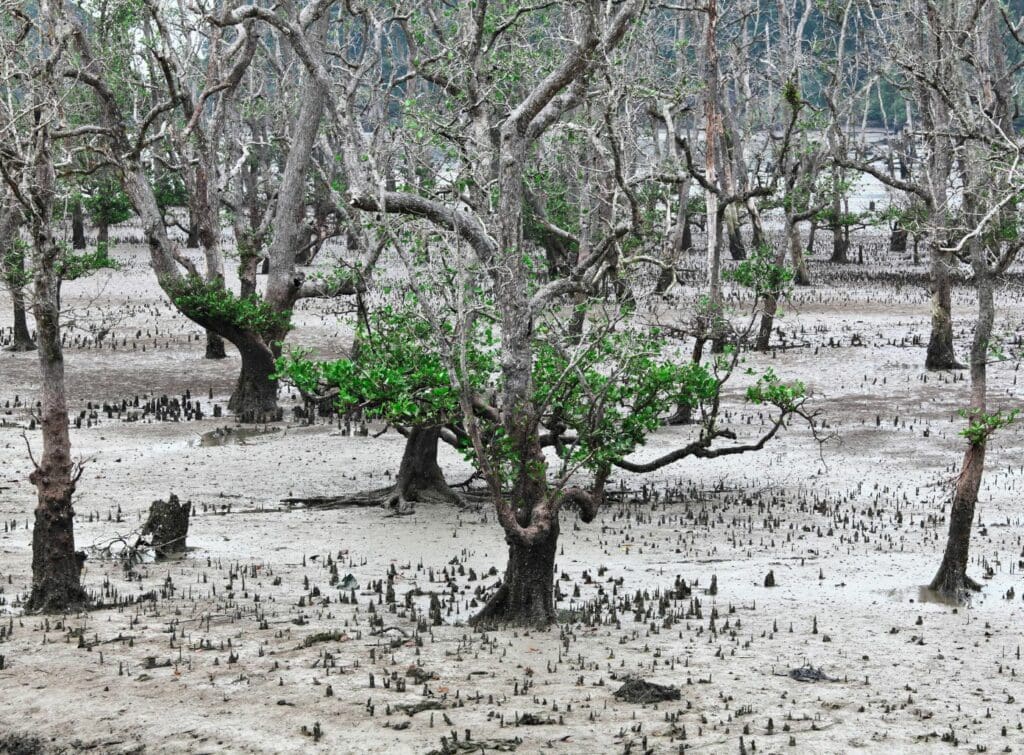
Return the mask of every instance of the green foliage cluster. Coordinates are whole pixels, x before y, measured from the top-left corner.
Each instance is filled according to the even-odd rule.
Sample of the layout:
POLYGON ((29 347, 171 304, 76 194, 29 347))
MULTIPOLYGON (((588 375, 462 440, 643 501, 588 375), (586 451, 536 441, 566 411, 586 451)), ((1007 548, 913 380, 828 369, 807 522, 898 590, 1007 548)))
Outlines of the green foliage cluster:
POLYGON ((734 268, 723 271, 723 277, 752 290, 759 296, 778 296, 790 290, 794 275, 793 270, 787 266, 778 264, 774 261, 775 255, 771 247, 765 243, 751 250, 751 254, 734 268))
POLYGON ((748 388, 746 392, 746 398, 750 403, 774 406, 784 412, 791 412, 798 408, 806 396, 806 385, 800 381, 794 381, 790 383, 783 382, 772 369, 768 369, 763 375, 759 377, 756 383, 748 388))
POLYGON ((165 172, 158 175, 153 182, 153 189, 158 206, 162 210, 174 207, 185 207, 188 203, 188 195, 184 183, 176 173, 165 172))
POLYGON ((108 178, 102 180, 91 186, 87 194, 83 199, 83 204, 95 225, 114 225, 130 219, 132 215, 132 203, 118 181, 108 178))
POLYGON ((678 405, 697 406, 716 397, 722 382, 703 364, 688 362, 679 365, 664 356, 665 343, 656 333, 652 339, 639 339, 633 332, 609 332, 590 340, 584 349, 568 354, 543 341, 538 344, 533 374, 537 405, 547 406, 554 421, 574 431, 576 440, 568 450, 567 461, 598 471, 627 456, 661 425, 663 413, 678 405))
POLYGON ((985 444, 990 436, 997 431, 1013 423, 1021 410, 1015 409, 1005 412, 1000 410, 992 413, 979 412, 966 409, 962 409, 959 414, 968 420, 968 426, 959 433, 966 438, 972 446, 981 446, 985 444))
POLYGON ((205 281, 195 276, 189 276, 172 290, 172 301, 185 315, 199 322, 220 322, 243 331, 253 332, 266 340, 278 337, 290 328, 291 311, 277 311, 255 294, 240 298, 216 281, 205 281))
MULTIPOLYGON (((369 416, 397 424, 416 425, 442 425, 460 418, 459 396, 437 350, 428 346, 434 339, 430 324, 412 314, 409 309, 387 307, 373 315, 369 327, 362 325, 357 329, 358 358, 327 361, 312 361, 307 350, 295 349, 277 360, 277 377, 291 380, 305 395, 319 395, 326 390, 335 392, 335 404, 342 412, 360 408, 369 416)), ((494 342, 490 329, 480 327, 472 340, 468 355, 471 384, 478 390, 495 373, 494 342)))
POLYGON ((94 251, 77 254, 68 250, 59 258, 56 269, 57 274, 62 280, 69 281, 85 277, 102 269, 118 270, 120 266, 116 259, 109 257, 108 243, 100 242, 94 251))
MULTIPOLYGON (((682 405, 697 408, 715 404, 734 363, 726 354, 709 363, 677 362, 667 353, 667 341, 656 332, 643 339, 633 332, 595 326, 573 349, 562 349, 562 340, 542 325, 535 330, 532 406, 539 408, 541 423, 566 439, 559 450, 565 465, 601 473, 633 452, 660 426, 666 413, 682 405)), ((369 416, 395 424, 427 426, 462 426, 463 417, 457 385, 468 385, 481 400, 500 387, 498 340, 489 325, 479 325, 467 343, 466 373, 453 380, 438 348, 436 331, 409 302, 405 307, 378 311, 357 332, 357 354, 354 358, 317 362, 307 350, 296 349, 277 360, 277 377, 291 381, 307 396, 332 396, 340 411, 361 409, 369 416)), ((746 393, 748 401, 773 405, 787 413, 799 407, 806 392, 802 383, 785 384, 770 370, 746 393)), ((507 478, 522 460, 500 426, 484 413, 476 416, 484 434, 491 467, 507 478)), ((461 448, 471 462, 474 451, 465 442, 461 448)), ((446 325, 445 338, 455 335, 446 325)))
MULTIPOLYGON (((375 313, 368 328, 365 323, 356 330, 358 358, 319 362, 309 359, 309 350, 295 348, 278 360, 278 377, 290 380, 306 395, 317 395, 329 390, 335 393, 335 404, 341 412, 362 409, 370 416, 398 424, 419 425, 436 425, 458 420, 461 415, 459 396, 449 374, 442 363, 438 350, 430 345, 434 340, 430 324, 416 316, 408 305, 400 308, 386 307, 375 313)), ((488 327, 479 327, 471 340, 467 355, 470 384, 479 390, 497 371, 493 334, 488 327)))

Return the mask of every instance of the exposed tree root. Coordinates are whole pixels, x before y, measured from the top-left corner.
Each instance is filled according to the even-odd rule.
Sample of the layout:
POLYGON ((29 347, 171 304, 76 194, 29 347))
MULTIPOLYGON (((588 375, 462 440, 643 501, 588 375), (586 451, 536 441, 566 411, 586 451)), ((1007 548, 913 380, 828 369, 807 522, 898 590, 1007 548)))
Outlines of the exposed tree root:
POLYGON ((486 499, 486 494, 468 490, 463 493, 458 493, 446 486, 417 487, 408 485, 403 487, 396 485, 341 496, 324 496, 290 497, 281 500, 285 503, 320 509, 336 509, 350 507, 378 507, 390 509, 400 515, 413 513, 416 504, 453 504, 460 507, 480 503, 486 499))

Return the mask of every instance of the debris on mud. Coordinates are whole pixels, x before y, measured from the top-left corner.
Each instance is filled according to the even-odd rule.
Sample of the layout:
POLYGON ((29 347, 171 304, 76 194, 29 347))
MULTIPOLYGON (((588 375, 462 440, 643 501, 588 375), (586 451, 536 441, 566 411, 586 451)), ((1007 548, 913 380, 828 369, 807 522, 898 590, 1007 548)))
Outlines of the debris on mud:
POLYGON ((646 704, 680 699, 681 694, 678 688, 646 681, 638 677, 630 677, 625 682, 614 694, 614 698, 631 703, 646 704))
POLYGON ((787 674, 791 679, 802 682, 812 682, 827 681, 834 682, 840 680, 828 676, 821 668, 816 668, 808 663, 800 667, 792 669, 787 674))

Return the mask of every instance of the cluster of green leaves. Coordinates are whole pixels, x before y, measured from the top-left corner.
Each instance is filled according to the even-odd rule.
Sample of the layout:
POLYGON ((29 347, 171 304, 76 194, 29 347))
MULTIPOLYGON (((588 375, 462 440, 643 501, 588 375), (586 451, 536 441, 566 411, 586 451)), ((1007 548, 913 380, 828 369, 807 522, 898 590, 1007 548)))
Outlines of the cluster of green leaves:
MULTIPOLYGON (((429 323, 416 315, 409 305, 398 308, 387 307, 371 315, 369 327, 364 324, 357 329, 358 358, 327 361, 314 361, 307 350, 295 349, 277 360, 277 377, 290 380, 306 395, 322 395, 329 391, 335 392, 335 404, 342 412, 361 407, 368 416, 403 425, 440 425, 458 421, 462 414, 456 387, 437 349, 433 329, 429 323)), ((493 335, 489 327, 480 326, 470 341, 467 357, 469 374, 467 378, 476 390, 482 390, 496 372, 493 335)))
POLYGON ((195 276, 189 276, 172 290, 172 299, 177 308, 187 316, 200 322, 219 321, 241 330, 258 333, 263 339, 276 338, 290 328, 291 310, 277 311, 255 294, 240 298, 216 281, 205 281, 195 276))
POLYGON ((772 369, 768 369, 755 383, 747 388, 746 399, 751 403, 757 404, 772 405, 784 412, 791 412, 797 409, 806 397, 806 385, 800 381, 795 381, 788 383, 783 382, 772 369))
MULTIPOLYGON (((678 362, 668 353, 666 340, 656 331, 640 338, 635 331, 606 328, 593 323, 577 344, 565 346, 565 340, 541 324, 535 330, 532 403, 544 425, 569 438, 560 450, 566 466, 601 472, 633 452, 660 426, 666 413, 681 405, 697 408, 715 404, 735 362, 727 353, 707 363, 678 362)), ((306 396, 332 396, 340 411, 363 410, 367 416, 395 424, 414 426, 462 425, 463 418, 457 386, 468 384, 477 397, 486 397, 500 387, 499 342, 486 320, 482 320, 467 340, 467 375, 451 375, 438 345, 438 334, 410 298, 401 307, 380 309, 357 329, 356 357, 327 361, 316 360, 307 349, 295 349, 277 360, 276 377, 293 382, 306 396)), ((801 382, 785 383, 769 369, 746 392, 747 401, 774 406, 787 413, 799 408, 807 392, 801 382)), ((503 478, 510 478, 523 463, 520 453, 507 438, 501 425, 478 415, 490 467, 503 478)), ((479 464, 467 442, 461 449, 469 461, 479 464)), ((443 339, 455 338, 453 326, 443 325, 443 339)))
POLYGON ((162 172, 153 180, 153 189, 158 206, 164 212, 167 208, 188 206, 188 194, 183 181, 176 173, 162 172))
POLYGON ((891 223, 899 223, 903 228, 912 233, 919 233, 925 228, 928 221, 928 211, 922 202, 913 202, 906 206, 892 204, 876 212, 872 219, 872 225, 887 225, 891 223))
POLYGON ((116 259, 110 257, 107 243, 99 242, 94 251, 77 254, 68 249, 59 258, 56 268, 57 275, 63 280, 68 281, 82 278, 103 269, 117 270, 120 266, 116 259))
POLYGON ((22 239, 15 238, 9 248, 5 250, 0 258, 0 272, 3 276, 3 280, 10 286, 14 288, 19 288, 28 284, 31 278, 30 274, 26 268, 25 264, 28 246, 22 239))
POLYGON ((589 340, 583 348, 567 353, 543 341, 538 344, 534 368, 537 405, 547 406, 552 421, 574 431, 576 440, 568 452, 568 461, 598 471, 626 457, 661 425, 664 413, 678 405, 697 406, 717 396, 722 382, 703 364, 688 362, 679 364, 664 356, 665 342, 656 333, 651 339, 638 339, 635 332, 609 332, 589 340))
POLYGON ((92 185, 83 200, 83 204, 88 212, 93 222, 98 225, 112 225, 123 222, 131 218, 133 210, 131 202, 118 181, 107 177, 92 185))
POLYGON ((734 268, 723 271, 723 277, 752 290, 759 296, 778 296, 787 292, 791 287, 794 275, 792 269, 787 266, 776 264, 773 250, 768 244, 762 244, 751 251, 750 255, 734 268))
POLYGON ((966 438, 972 446, 983 446, 993 433, 1013 423, 1019 414, 1020 409, 1014 409, 1005 412, 1000 410, 992 413, 979 412, 966 409, 962 409, 959 414, 968 420, 968 426, 959 433, 966 438))

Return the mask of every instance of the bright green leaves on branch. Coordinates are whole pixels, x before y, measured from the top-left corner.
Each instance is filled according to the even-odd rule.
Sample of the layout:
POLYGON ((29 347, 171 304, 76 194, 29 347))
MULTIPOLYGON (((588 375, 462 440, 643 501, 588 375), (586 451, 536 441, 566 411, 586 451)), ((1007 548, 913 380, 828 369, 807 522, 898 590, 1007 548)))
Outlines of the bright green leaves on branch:
POLYGON ((972 446, 982 446, 993 433, 1013 423, 1019 414, 1020 409, 1014 409, 1006 412, 998 411, 991 413, 978 412, 964 409, 960 411, 960 415, 968 420, 968 426, 959 433, 969 441, 972 446))
MULTIPOLYGON (((358 358, 319 362, 310 360, 308 351, 294 350, 277 361, 277 375, 292 381, 305 395, 332 395, 340 411, 362 408, 369 416, 404 425, 442 425, 460 419, 461 411, 455 385, 442 361, 430 324, 407 309, 397 310, 386 308, 372 316, 369 328, 362 326, 357 330, 358 358)), ((497 368, 493 359, 493 340, 488 329, 480 328, 468 348, 467 357, 470 384, 479 390, 497 368)))
POLYGON ((743 260, 733 269, 723 271, 723 277, 752 290, 759 296, 779 296, 786 293, 791 286, 793 279, 793 271, 789 267, 775 263, 773 250, 767 245, 763 244, 752 250, 748 258, 743 260))
POLYGON ((105 179, 91 186, 88 193, 82 201, 94 224, 105 226, 113 225, 126 221, 132 217, 132 206, 131 201, 118 182, 112 179, 105 179))
POLYGON ((783 412, 788 413, 797 409, 806 397, 806 387, 801 381, 794 381, 786 384, 775 374, 773 370, 769 369, 751 386, 746 390, 746 398, 750 403, 771 405, 778 408, 783 412))
POLYGON ((79 279, 103 269, 119 270, 119 263, 108 254, 108 245, 104 242, 99 242, 95 251, 78 254, 73 253, 69 250, 59 258, 56 271, 61 279, 67 281, 79 279))
POLYGON ((534 373, 538 404, 549 406, 553 422, 574 431, 576 440, 568 451, 568 460, 598 471, 628 455, 662 424, 662 417, 666 411, 680 404, 694 407, 714 397, 721 384, 704 365, 687 362, 680 365, 662 356, 663 342, 638 339, 635 333, 617 332, 594 338, 583 348, 569 355, 544 343, 538 345, 534 373))
POLYGON ((237 297, 218 282, 206 282, 193 275, 172 287, 172 299, 177 308, 187 316, 202 324, 218 323, 244 331, 253 332, 266 339, 277 338, 289 329, 291 312, 286 310, 279 312, 254 294, 246 297, 237 297))

